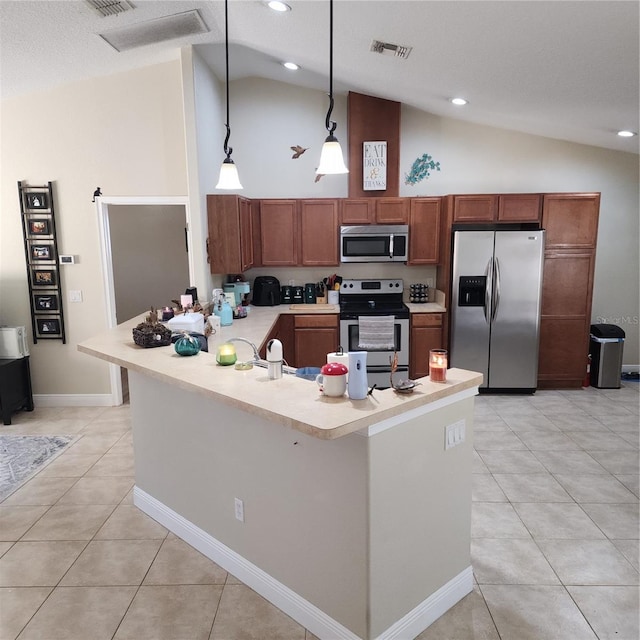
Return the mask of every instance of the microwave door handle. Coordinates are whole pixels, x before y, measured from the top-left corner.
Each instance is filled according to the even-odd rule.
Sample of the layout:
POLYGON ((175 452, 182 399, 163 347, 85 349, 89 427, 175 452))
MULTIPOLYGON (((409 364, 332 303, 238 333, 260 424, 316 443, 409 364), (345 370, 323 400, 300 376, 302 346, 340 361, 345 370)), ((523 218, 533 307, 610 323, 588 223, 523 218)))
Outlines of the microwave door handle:
POLYGON ((394 242, 394 235, 390 233, 389 240, 389 257, 392 261, 393 258, 394 242))

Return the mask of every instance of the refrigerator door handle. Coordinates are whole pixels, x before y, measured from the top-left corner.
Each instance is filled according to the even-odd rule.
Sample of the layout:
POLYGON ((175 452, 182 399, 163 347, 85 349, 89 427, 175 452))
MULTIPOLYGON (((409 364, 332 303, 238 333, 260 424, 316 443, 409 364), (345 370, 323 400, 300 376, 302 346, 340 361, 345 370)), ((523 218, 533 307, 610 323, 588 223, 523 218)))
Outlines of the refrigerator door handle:
POLYGON ((485 269, 484 273, 486 280, 485 293, 485 297, 483 309, 485 320, 490 325, 490 318, 489 320, 488 310, 490 306, 491 300, 490 291, 494 290, 489 288, 493 278, 493 272, 492 265, 494 259, 490 258, 485 269))
POLYGON ((500 267, 498 258, 495 258, 493 294, 491 322, 495 321, 497 314, 500 301, 500 267))

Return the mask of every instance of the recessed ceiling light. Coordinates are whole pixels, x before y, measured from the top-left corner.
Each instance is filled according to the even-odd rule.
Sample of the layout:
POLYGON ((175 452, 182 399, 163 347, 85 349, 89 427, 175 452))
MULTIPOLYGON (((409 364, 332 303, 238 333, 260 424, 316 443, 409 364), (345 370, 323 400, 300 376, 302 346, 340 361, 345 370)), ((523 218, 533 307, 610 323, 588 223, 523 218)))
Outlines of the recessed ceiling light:
POLYGON ((638 134, 635 133, 635 132, 627 130, 620 130, 622 131, 618 131, 617 135, 621 137, 632 137, 638 134))
POLYGON ((271 9, 275 11, 282 12, 290 11, 291 7, 286 3, 279 0, 271 0, 267 2, 267 6, 271 9))
POLYGON ((301 67, 295 63, 291 62, 286 62, 282 63, 284 67, 290 70, 297 70, 301 67))
POLYGON ((452 98, 451 97, 450 102, 455 105, 462 106, 468 104, 467 100, 463 98, 452 98))

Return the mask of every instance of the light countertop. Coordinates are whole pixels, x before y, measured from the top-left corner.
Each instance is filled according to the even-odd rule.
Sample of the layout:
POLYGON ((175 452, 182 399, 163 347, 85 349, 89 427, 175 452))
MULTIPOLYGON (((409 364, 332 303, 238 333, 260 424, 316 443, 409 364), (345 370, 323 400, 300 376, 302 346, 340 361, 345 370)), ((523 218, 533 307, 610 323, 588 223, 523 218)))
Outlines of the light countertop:
MULTIPOLYGON (((224 367, 217 364, 213 353, 201 352, 195 356, 183 357, 176 355, 173 345, 146 349, 134 344, 131 330, 142 320, 141 316, 78 344, 79 351, 169 384, 214 398, 224 403, 322 439, 332 439, 358 431, 381 421, 480 385, 482 381, 482 374, 459 369, 448 369, 446 384, 432 383, 426 376, 412 394, 399 394, 391 389, 375 391, 364 400, 350 400, 347 395, 339 399, 322 396, 316 383, 286 374, 280 380, 269 380, 266 369, 255 367, 246 371, 240 371, 231 366, 224 367)), ((259 346, 281 313, 294 312, 282 306, 271 307, 252 307, 247 318, 234 320, 233 324, 221 330, 221 341, 240 336, 259 346)), ((253 354, 250 346, 235 342, 238 360, 250 360, 253 354)))

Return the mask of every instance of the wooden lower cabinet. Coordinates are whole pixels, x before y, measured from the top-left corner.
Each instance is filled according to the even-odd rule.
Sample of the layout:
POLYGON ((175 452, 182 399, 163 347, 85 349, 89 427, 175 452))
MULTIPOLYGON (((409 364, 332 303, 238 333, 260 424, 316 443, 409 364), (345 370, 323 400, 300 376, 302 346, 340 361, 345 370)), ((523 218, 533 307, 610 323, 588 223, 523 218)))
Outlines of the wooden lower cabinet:
POLYGON ((409 374, 412 379, 416 379, 429 375, 429 369, 428 365, 429 353, 430 349, 444 348, 443 339, 443 318, 444 314, 438 313, 412 313, 410 317, 410 359, 409 374))
POLYGON ((294 342, 295 364, 291 366, 302 367, 312 366, 321 368, 326 362, 327 354, 336 351, 339 344, 339 322, 337 314, 319 314, 315 315, 294 315, 294 342))
POLYGON ((585 375, 589 345, 589 319, 583 317, 569 318, 562 318, 556 317, 548 318, 542 317, 540 328, 540 346, 538 369, 538 389, 580 388, 585 375))
POLYGON ((287 364, 291 366, 295 366, 292 362, 295 362, 294 341, 293 334, 294 336, 294 315, 281 314, 277 319, 262 343, 259 350, 261 358, 266 359, 266 346, 269 341, 273 339, 277 339, 281 341, 283 346, 283 357, 287 364))
POLYGON ((538 365, 538 388, 580 388, 585 375, 588 354, 595 252, 589 251, 547 251, 545 255, 542 291, 540 338, 538 365))

